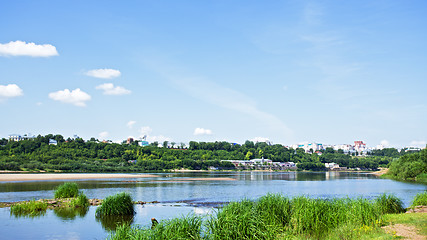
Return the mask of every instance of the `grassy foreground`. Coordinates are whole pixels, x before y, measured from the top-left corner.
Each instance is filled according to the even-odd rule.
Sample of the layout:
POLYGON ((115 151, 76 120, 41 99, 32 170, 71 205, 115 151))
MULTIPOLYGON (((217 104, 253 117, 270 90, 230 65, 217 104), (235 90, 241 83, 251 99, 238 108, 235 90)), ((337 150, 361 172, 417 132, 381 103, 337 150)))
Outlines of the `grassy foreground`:
MULTIPOLYGON (((292 198, 288 198, 281 195, 269 194, 255 201, 245 200, 230 203, 212 215, 202 218, 192 215, 161 222, 154 228, 140 227, 132 227, 128 225, 121 226, 108 238, 112 240, 121 239, 205 239, 209 240, 224 239, 359 239, 393 239, 394 235, 386 234, 380 227, 387 224, 395 216, 406 215, 401 214, 404 210, 401 200, 391 195, 383 195, 374 200, 369 200, 361 198, 355 199, 344 198, 340 199, 312 199, 304 196, 292 198)), ((397 222, 402 221, 397 218, 397 222)))

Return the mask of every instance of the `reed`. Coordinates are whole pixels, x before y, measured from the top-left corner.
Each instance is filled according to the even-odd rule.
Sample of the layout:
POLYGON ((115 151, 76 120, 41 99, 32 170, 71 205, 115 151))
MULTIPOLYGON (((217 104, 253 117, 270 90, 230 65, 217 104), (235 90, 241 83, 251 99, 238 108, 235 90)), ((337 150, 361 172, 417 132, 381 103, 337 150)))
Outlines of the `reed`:
POLYGON ((12 215, 14 215, 18 217, 23 216, 27 216, 34 217, 44 215, 48 206, 45 202, 41 201, 30 200, 32 201, 18 203, 11 206, 10 210, 12 215))
POLYGON ((427 206, 427 191, 423 191, 425 192, 419 193, 414 197, 414 198, 412 202, 411 207, 420 206, 427 206))
POLYGON ((382 214, 399 213, 405 212, 405 208, 403 207, 403 203, 400 199, 393 195, 389 195, 383 194, 376 198, 376 203, 382 214))
POLYGON ((197 239, 201 238, 210 240, 229 239, 292 239, 297 238, 312 239, 357 239, 369 232, 374 233, 379 230, 382 223, 382 217, 385 212, 400 212, 400 199, 389 195, 382 195, 374 200, 360 198, 352 199, 348 198, 320 199, 314 199, 304 196, 289 198, 276 194, 268 194, 255 201, 245 199, 241 201, 230 203, 208 217, 203 226, 204 232, 200 232, 201 219, 191 219, 197 223, 186 223, 189 219, 175 219, 163 222, 153 229, 143 228, 138 229, 129 227, 122 227, 117 230, 116 235, 127 234, 136 238, 122 238, 126 239, 197 239), (176 231, 182 232, 184 235, 179 235, 176 231), (179 238, 173 238, 173 236, 180 236, 179 238))
POLYGON ((123 192, 112 196, 107 197, 102 203, 96 210, 96 216, 121 215, 134 215, 134 208, 131 196, 127 193, 123 192))
POLYGON ((78 196, 79 194, 79 189, 77 184, 73 182, 67 182, 63 184, 59 186, 58 186, 54 193, 54 197, 57 198, 73 198, 78 196))
POLYGON ((70 201, 70 206, 76 208, 85 208, 89 206, 89 201, 86 195, 80 192, 78 196, 70 201))
POLYGON ((141 240, 155 239, 162 240, 178 240, 191 239, 198 240, 203 239, 201 232, 202 221, 200 217, 197 217, 193 215, 189 215, 184 217, 171 219, 171 220, 162 221, 154 228, 146 228, 132 227, 127 224, 120 226, 116 229, 115 233, 111 234, 108 239, 113 240, 132 240, 136 239, 141 240))

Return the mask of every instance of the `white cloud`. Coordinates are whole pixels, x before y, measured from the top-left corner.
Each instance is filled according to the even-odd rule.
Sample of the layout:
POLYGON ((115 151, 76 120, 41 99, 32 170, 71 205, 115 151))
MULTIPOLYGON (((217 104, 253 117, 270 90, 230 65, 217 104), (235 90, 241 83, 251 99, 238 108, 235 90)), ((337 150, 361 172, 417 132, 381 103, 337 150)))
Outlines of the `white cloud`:
POLYGON ((427 144, 427 142, 426 141, 414 140, 415 141, 411 141, 410 145, 416 147, 425 148, 427 144))
POLYGON ((0 85, 0 100, 9 98, 16 97, 23 95, 23 91, 18 85, 14 84, 9 84, 7 85, 0 85))
POLYGON ((82 107, 87 106, 85 102, 90 100, 91 96, 78 88, 76 89, 71 91, 68 89, 62 90, 55 92, 49 93, 49 98, 50 98, 56 101, 61 101, 61 102, 73 104, 73 105, 82 107))
POLYGON ((164 135, 159 135, 157 136, 149 136, 148 138, 150 142, 158 142, 160 144, 164 142, 165 141, 171 142, 172 140, 171 138, 163 136, 164 135))
POLYGON ((118 86, 114 86, 114 84, 112 83, 105 83, 96 87, 96 89, 105 91, 102 93, 105 95, 121 95, 130 94, 131 92, 131 91, 122 87, 118 86))
POLYGON ((31 43, 27 43, 23 41, 11 41, 11 42, 4 44, 0 44, 0 56, 21 56, 42 57, 46 57, 55 56, 59 55, 57 51, 55 46, 48 44, 38 45, 34 43, 30 42, 31 43))
POLYGON ((260 142, 264 142, 268 143, 266 142, 271 142, 268 138, 262 137, 256 137, 250 140, 251 141, 255 143, 260 142))
POLYGON ((196 128, 194 131, 194 135, 212 135, 212 131, 209 129, 200 128, 196 128))
POLYGON ((109 135, 110 134, 106 131, 102 131, 104 132, 99 133, 99 138, 103 140, 107 140, 106 139, 109 135))
POLYGON ((388 148, 390 145, 389 141, 385 140, 382 140, 380 143, 383 147, 388 148))
POLYGON ((131 120, 131 122, 130 120, 127 124, 127 127, 131 129, 136 122, 136 121, 131 120))
POLYGON ((122 74, 121 73, 119 70, 111 69, 94 69, 86 72, 86 75, 97 78, 108 79, 110 79, 118 77, 122 74))
POLYGON ((145 135, 149 135, 152 131, 152 129, 148 126, 143 126, 142 128, 141 126, 140 132, 140 136, 143 137, 145 135))

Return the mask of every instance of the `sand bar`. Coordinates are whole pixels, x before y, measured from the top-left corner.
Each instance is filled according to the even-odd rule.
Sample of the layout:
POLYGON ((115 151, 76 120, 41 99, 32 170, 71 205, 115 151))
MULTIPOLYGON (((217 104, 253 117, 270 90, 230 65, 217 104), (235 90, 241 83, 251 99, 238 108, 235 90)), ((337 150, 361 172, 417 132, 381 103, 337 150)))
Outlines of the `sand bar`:
POLYGON ((95 174, 63 173, 59 173, 57 174, 0 174, 0 182, 17 181, 36 181, 57 180, 61 180, 84 179, 103 179, 124 178, 143 178, 158 177, 157 175, 145 174, 104 174, 106 173, 99 174, 95 174))
POLYGON ((217 177, 215 178, 175 178, 171 180, 154 180, 150 182, 180 182, 197 181, 234 181, 237 179, 225 177, 217 177))

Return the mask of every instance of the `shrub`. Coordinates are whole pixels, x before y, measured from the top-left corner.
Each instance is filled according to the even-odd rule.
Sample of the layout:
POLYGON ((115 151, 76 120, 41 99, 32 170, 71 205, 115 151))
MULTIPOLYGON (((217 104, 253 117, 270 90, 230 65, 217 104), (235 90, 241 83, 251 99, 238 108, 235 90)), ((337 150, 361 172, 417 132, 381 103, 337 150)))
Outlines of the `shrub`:
POLYGON ((425 192, 419 193, 417 194, 414 199, 411 205, 411 207, 418 206, 427 206, 427 191, 423 191, 425 192))
POLYGON ((89 206, 89 201, 86 195, 82 193, 78 193, 80 194, 75 198, 71 200, 70 205, 73 207, 82 207, 84 208, 89 206))
POLYGON ((134 208, 133 203, 131 197, 128 193, 120 193, 115 195, 107 197, 102 203, 96 210, 96 216, 121 215, 134 215, 134 208))
POLYGON ((79 191, 78 186, 76 183, 72 182, 67 182, 57 187, 56 191, 55 189, 54 197, 57 198, 73 198, 78 196, 79 195, 79 191))
POLYGON ((403 207, 403 203, 400 199, 393 195, 392 195, 383 194, 376 198, 376 204, 378 208, 382 214, 396 213, 400 213, 405 212, 405 208, 403 207))
POLYGON ((45 214, 47 208, 47 204, 45 202, 32 200, 31 201, 19 203, 12 205, 10 209, 11 213, 12 214, 16 216, 29 216, 33 217, 43 215, 45 214))

